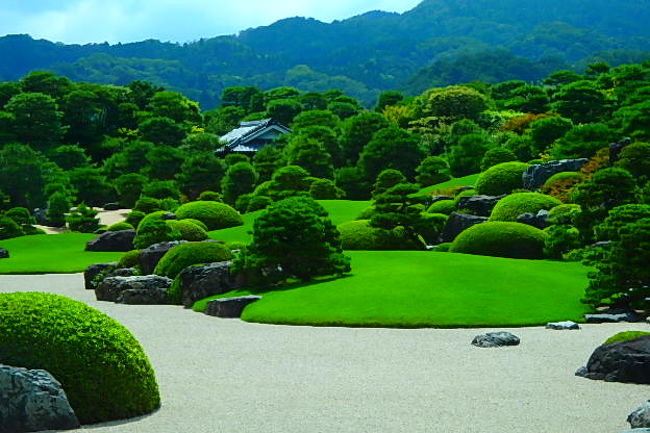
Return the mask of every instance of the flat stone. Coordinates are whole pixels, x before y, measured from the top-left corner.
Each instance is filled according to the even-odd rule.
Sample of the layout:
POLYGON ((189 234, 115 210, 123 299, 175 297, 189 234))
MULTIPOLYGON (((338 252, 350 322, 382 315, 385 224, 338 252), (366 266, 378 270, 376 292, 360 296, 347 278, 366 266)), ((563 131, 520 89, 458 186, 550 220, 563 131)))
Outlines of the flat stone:
POLYGON ((207 304, 207 306, 205 313, 209 315, 224 318, 240 318, 245 307, 262 299, 262 297, 249 295, 251 296, 247 296, 219 299, 211 301, 207 304))
POLYGON ((650 428, 650 401, 648 401, 639 407, 627 417, 627 421, 633 429, 646 428, 650 428))
POLYGON ((499 201, 506 196, 505 194, 503 195, 495 196, 481 195, 461 197, 458 204, 458 209, 464 209, 469 211, 478 216, 489 217, 493 209, 498 202, 499 201))
POLYGON ((136 234, 136 230, 120 230, 122 231, 107 232, 100 235, 86 244, 86 251, 105 252, 127 252, 134 249, 133 242, 136 234))
POLYGON ((454 212, 448 218, 441 235, 441 242, 451 242, 463 231, 475 225, 486 222, 488 218, 484 217, 454 212))
POLYGON ((520 344, 520 339, 516 336, 509 332, 501 331, 499 332, 493 332, 479 335, 474 338, 471 344, 478 347, 486 348, 508 346, 515 346, 520 344))
POLYGON ((129 304, 150 305, 167 304, 167 299, 166 294, 172 283, 172 280, 166 277, 154 275, 148 275, 146 276, 114 277, 108 277, 103 280, 95 290, 97 300, 129 304))
POLYGON ((560 330, 579 330, 580 326, 576 323, 572 321, 563 321, 561 322, 549 322, 546 326, 547 329, 560 330))
POLYGON ((631 312, 625 312, 623 313, 607 313, 585 314, 584 316, 587 323, 616 323, 623 322, 636 323, 644 320, 640 316, 635 313, 631 312))
POLYGON ((139 256, 140 267, 143 275, 152 274, 156 266, 162 257, 171 249, 177 245, 188 241, 182 240, 180 241, 172 241, 156 243, 142 250, 139 256))

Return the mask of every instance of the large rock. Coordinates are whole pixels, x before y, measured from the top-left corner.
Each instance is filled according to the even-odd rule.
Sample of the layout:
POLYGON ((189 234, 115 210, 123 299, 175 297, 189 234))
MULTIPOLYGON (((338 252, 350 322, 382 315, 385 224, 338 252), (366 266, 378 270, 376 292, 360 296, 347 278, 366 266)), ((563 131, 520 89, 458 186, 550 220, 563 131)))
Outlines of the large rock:
POLYGON ((588 361, 587 366, 580 369, 576 372, 576 375, 591 379, 629 383, 646 384, 650 384, 650 336, 643 336, 638 338, 626 341, 602 345, 595 350, 588 361))
POLYGON ((486 348, 508 346, 514 346, 520 344, 520 339, 516 336, 509 332, 501 331, 499 332, 493 332, 479 335, 474 338, 471 344, 478 347, 486 348))
POLYGON ((3 248, 0 248, 0 259, 9 258, 10 256, 9 251, 3 248))
POLYGON ((84 279, 85 289, 90 290, 95 290, 97 286, 95 281, 95 277, 101 273, 114 268, 118 266, 118 262, 112 262, 108 263, 103 263, 93 264, 88 267, 84 272, 84 279))
POLYGON ((142 274, 145 275, 152 274, 156 266, 162 257, 172 248, 181 243, 188 242, 184 240, 179 241, 173 241, 157 243, 152 245, 141 251, 139 258, 140 266, 142 274))
POLYGON ((463 231, 473 226, 487 221, 487 217, 478 216, 453 212, 448 218, 441 235, 441 242, 451 242, 463 231))
POLYGON ((461 197, 458 204, 458 209, 465 209, 471 211, 475 215, 488 217, 499 200, 505 197, 505 195, 496 196, 480 195, 472 196, 461 197))
POLYGON ((610 154, 610 158, 609 162, 611 166, 618 161, 621 151, 627 146, 632 143, 631 137, 624 137, 621 141, 609 144, 610 154))
POLYGON ((262 299, 260 296, 254 296, 247 296, 228 298, 219 299, 208 302, 205 314, 223 318, 240 318, 245 307, 262 299))
POLYGON ((543 185, 550 177, 559 172, 578 171, 588 162, 588 158, 582 158, 580 159, 570 159, 553 161, 543 164, 536 164, 529 166, 522 176, 523 184, 524 188, 531 190, 535 190, 543 185))
POLYGON ((153 275, 146 276, 114 277, 108 277, 103 280, 95 290, 97 300, 114 302, 126 304, 149 305, 167 304, 167 292, 173 282, 170 278, 153 275))
POLYGON ((633 429, 646 428, 650 428, 650 400, 649 400, 638 408, 627 417, 627 420, 630 424, 633 429))
POLYGON ((136 234, 136 230, 120 230, 122 231, 107 232, 100 235, 86 244, 86 251, 105 252, 127 252, 133 250, 133 241, 136 234))
POLYGON ((0 365, 0 431, 10 433, 29 432, 47 430, 64 430, 78 428, 80 424, 60 384, 51 374, 44 370, 29 370, 22 368, 0 365))
POLYGON ((643 321, 643 318, 636 313, 631 311, 625 311, 627 312, 620 311, 622 312, 610 312, 589 314, 585 314, 584 316, 587 323, 617 323, 624 322, 635 323, 643 321))
POLYGON ((181 299, 182 304, 186 307, 190 307, 197 301, 215 295, 222 294, 239 287, 235 279, 230 272, 231 262, 226 261, 224 262, 218 262, 197 266, 191 266, 183 270, 178 276, 182 294, 181 299))
POLYGON ((546 329, 559 330, 579 330, 580 326, 576 323, 572 321, 564 321, 560 322, 551 322, 547 323, 546 328, 546 329))
POLYGON ((517 222, 529 225, 537 228, 541 230, 545 229, 548 225, 549 211, 542 208, 537 214, 527 213, 522 214, 516 217, 516 222, 517 222))

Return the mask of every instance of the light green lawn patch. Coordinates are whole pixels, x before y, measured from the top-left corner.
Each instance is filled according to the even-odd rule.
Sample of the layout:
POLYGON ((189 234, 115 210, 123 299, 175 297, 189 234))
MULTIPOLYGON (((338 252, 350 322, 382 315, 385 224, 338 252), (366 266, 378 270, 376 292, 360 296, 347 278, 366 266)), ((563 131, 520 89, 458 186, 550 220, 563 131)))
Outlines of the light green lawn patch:
POLYGON ((610 344, 614 343, 627 341, 641 337, 650 335, 650 332, 638 331, 624 331, 616 334, 606 340, 603 344, 610 344))
POLYGON ((10 253, 10 259, 0 259, 0 274, 32 274, 55 273, 74 273, 84 271, 90 264, 107 262, 118 261, 124 253, 118 252, 84 252, 86 242, 98 236, 94 234, 76 233, 64 233, 53 235, 38 235, 26 236, 0 241, 0 247, 7 249, 10 253))
MULTIPOLYGON (((354 220, 362 211, 370 205, 369 201, 330 200, 329 200, 317 200, 328 212, 335 226, 345 222, 354 220)), ((245 225, 236 227, 209 232, 210 238, 227 242, 239 242, 250 243, 252 237, 248 232, 252 231, 254 220, 263 212, 262 210, 242 215, 245 225)))
POLYGON ((463 177, 450 179, 450 180, 445 182, 429 186, 422 189, 416 195, 428 195, 432 193, 432 191, 439 189, 445 189, 455 187, 474 186, 480 174, 481 173, 477 173, 463 177))
POLYGON ((349 277, 306 284, 298 284, 282 290, 263 293, 255 290, 241 290, 200 301, 193 308, 201 312, 210 299, 260 293, 264 299, 246 308, 242 319, 251 322, 321 326, 410 327, 479 327, 543 325, 550 321, 569 320, 581 322, 590 308, 579 301, 587 284, 587 269, 578 263, 532 260, 521 260, 459 254, 410 251, 401 252, 351 251, 353 273, 349 277))

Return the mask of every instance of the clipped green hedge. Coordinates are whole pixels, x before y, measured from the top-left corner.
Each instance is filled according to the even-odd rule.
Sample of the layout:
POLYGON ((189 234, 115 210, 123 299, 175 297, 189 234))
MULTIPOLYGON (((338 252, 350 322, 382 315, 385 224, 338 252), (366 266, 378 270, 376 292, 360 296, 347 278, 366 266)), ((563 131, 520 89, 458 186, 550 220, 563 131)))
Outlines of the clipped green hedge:
POLYGON ((113 232, 127 230, 133 230, 134 226, 124 221, 120 222, 119 222, 112 225, 107 228, 107 231, 113 232))
POLYGON ((516 161, 497 164, 491 167, 479 175, 475 187, 479 194, 490 195, 496 195, 507 194, 515 190, 523 187, 522 175, 530 165, 516 161))
POLYGON ((423 246, 406 237, 403 228, 399 227, 393 230, 385 230, 371 227, 368 220, 356 220, 343 223, 337 227, 341 235, 341 245, 344 250, 422 250, 423 246))
POLYGON ((516 193, 505 197, 498 202, 492 211, 488 221, 516 221, 517 217, 522 214, 527 213, 537 214, 541 209, 549 210, 563 203, 559 200, 550 196, 538 193, 516 193))
POLYGON ((186 220, 168 220, 167 223, 173 230, 180 233, 180 238, 185 240, 192 241, 200 241, 208 239, 207 231, 202 228, 198 225, 189 220, 185 219, 186 220))
POLYGON ((185 219, 190 218, 199 220, 206 224, 208 230, 215 230, 233 227, 243 225, 243 221, 241 215, 233 208, 226 204, 213 201, 195 201, 180 206, 175 213, 179 219, 185 219))
POLYGON ((638 331, 624 331, 616 334, 606 340, 603 344, 609 344, 627 341, 641 337, 650 335, 650 332, 638 331))
POLYGON ((171 278, 175 278, 183 269, 191 265, 232 260, 233 256, 232 251, 223 244, 215 242, 190 242, 177 245, 168 251, 162 258, 154 269, 154 274, 171 278))
POLYGON ((569 171, 567 172, 560 172, 556 173, 546 180, 544 184, 546 187, 554 183, 554 182, 570 180, 575 180, 580 181, 584 179, 584 177, 581 173, 573 171, 569 171))
POLYGON ((62 296, 42 293, 28 292, 0 294, 0 334, 2 338, 0 346, 0 363, 32 369, 43 369, 48 371, 61 383, 74 410, 81 423, 86 424, 129 418, 150 413, 160 406, 160 396, 153 369, 140 344, 126 328, 105 314, 82 303, 62 296))
POLYGON ((431 204, 427 210, 428 213, 437 213, 442 214, 449 215, 456 210, 456 205, 454 200, 440 200, 432 204, 431 204))
POLYGON ((511 258, 534 259, 540 259, 544 257, 545 233, 537 228, 524 224, 513 222, 487 222, 473 226, 459 234, 450 248, 450 252, 511 258))

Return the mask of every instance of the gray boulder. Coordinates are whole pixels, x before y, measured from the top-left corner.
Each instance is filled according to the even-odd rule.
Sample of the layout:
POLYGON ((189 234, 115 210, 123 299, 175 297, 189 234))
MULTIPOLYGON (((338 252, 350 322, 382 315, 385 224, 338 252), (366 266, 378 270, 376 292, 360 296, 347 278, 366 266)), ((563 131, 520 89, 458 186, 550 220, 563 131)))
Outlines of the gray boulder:
POLYGON ((65 430, 78 428, 80 424, 73 410, 61 385, 51 374, 44 370, 29 370, 22 368, 0 365, 0 431, 17 433, 47 430, 65 430))
POLYGON ((171 212, 168 212, 164 214, 160 217, 164 220, 176 220, 178 219, 176 215, 175 214, 171 212))
POLYGON ((520 223, 526 224, 537 228, 542 230, 548 227, 548 223, 549 211, 542 208, 537 214, 527 213, 522 214, 516 217, 516 221, 520 223))
POLYGON ((461 197, 458 204, 458 209, 465 209, 470 211, 475 215, 488 217, 499 200, 505 197, 505 195, 494 196, 484 195, 478 195, 472 196, 461 197))
POLYGON ((132 267, 128 267, 130 268, 119 268, 115 269, 108 274, 107 277, 128 277, 137 275, 137 269, 132 267))
POLYGON ((106 211, 113 211, 117 210, 122 209, 121 205, 118 203, 110 202, 112 203, 107 203, 103 205, 103 209, 106 211))
POLYGON ((143 275, 152 274, 156 266, 162 257, 172 248, 181 243, 188 242, 181 239, 181 241, 175 241, 156 243, 142 250, 139 257, 140 267, 143 275))
POLYGON ((650 384, 650 336, 643 336, 638 338, 626 341, 602 345, 597 348, 590 357, 586 367, 579 369, 576 373, 577 376, 581 376, 589 379, 610 381, 627 383, 650 384))
POLYGON ((446 195, 435 195, 430 197, 429 196, 428 203, 429 205, 435 203, 439 201, 452 200, 454 198, 446 195))
POLYGON ((181 302, 186 307, 190 307, 197 301, 204 298, 215 295, 222 294, 239 287, 235 279, 230 272, 231 262, 226 261, 224 262, 218 262, 197 266, 191 266, 184 269, 178 276, 181 290, 181 302))
POLYGON ((146 276, 116 277, 108 277, 103 280, 95 290, 97 300, 127 304, 148 305, 154 305, 167 304, 167 292, 173 282, 170 278, 153 275, 146 276))
POLYGON ((220 299, 211 301, 207 304, 207 306, 205 313, 209 315, 224 318, 240 318, 245 307, 262 299, 260 296, 254 296, 246 296, 220 299))
POLYGON ((642 317, 631 311, 626 312, 613 312, 605 313, 585 314, 584 316, 587 323, 615 323, 624 322, 635 323, 643 321, 642 317))
POLYGON ((649 400, 638 408, 627 417, 627 421, 633 429, 646 428, 650 428, 650 400, 649 400))
POLYGON ((559 330, 579 330, 580 326, 576 323, 572 321, 564 321, 560 322, 551 322, 547 323, 546 328, 546 329, 559 330))
POLYGON ((536 164, 529 166, 522 176, 523 187, 530 190, 535 190, 541 186, 553 175, 560 172, 578 171, 588 162, 588 158, 582 158, 578 159, 570 159, 553 161, 543 164, 536 164))
POLYGON ((97 285, 94 281, 95 277, 99 274, 109 269, 113 269, 118 266, 118 262, 112 262, 108 263, 103 263, 93 264, 88 267, 84 272, 84 282, 86 290, 96 290, 97 285))
POLYGON ((448 218, 441 235, 441 242, 451 242, 463 231, 473 226, 487 221, 487 217, 478 216, 453 212, 448 218))
POLYGON ((120 230, 122 231, 107 232, 100 235, 86 244, 86 251, 105 252, 127 252, 133 250, 133 241, 136 234, 136 230, 120 230))
POLYGON ((520 339, 516 336, 509 332, 501 331, 499 332, 493 332, 479 335, 474 338, 471 344, 478 347, 486 348, 508 346, 515 346, 520 344, 520 339))
POLYGON ((3 248, 0 248, 0 259, 9 258, 10 256, 9 251, 3 248))

